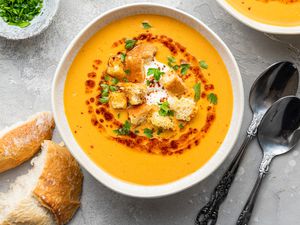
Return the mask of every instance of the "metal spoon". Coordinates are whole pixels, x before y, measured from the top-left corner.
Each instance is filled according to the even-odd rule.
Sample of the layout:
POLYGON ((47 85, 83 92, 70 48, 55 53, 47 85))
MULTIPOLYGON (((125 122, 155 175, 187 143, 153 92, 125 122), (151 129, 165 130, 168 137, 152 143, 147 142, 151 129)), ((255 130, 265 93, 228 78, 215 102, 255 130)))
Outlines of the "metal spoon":
POLYGON ((257 180, 253 189, 241 213, 237 222, 237 225, 246 225, 249 223, 250 219, 257 195, 261 185, 263 179, 268 171, 271 162, 274 157, 285 153, 291 150, 298 142, 300 138, 300 98, 290 96, 281 99, 272 105, 270 109, 266 113, 261 122, 261 124, 258 130, 258 140, 261 147, 263 151, 263 158, 259 170, 259 174, 257 180))
POLYGON ((263 72, 253 84, 250 92, 249 101, 250 107, 253 113, 253 119, 247 131, 247 135, 243 143, 234 159, 216 187, 215 188, 208 203, 201 209, 196 218, 195 225, 212 225, 216 224, 218 216, 218 211, 221 204, 225 199, 236 174, 237 170, 245 152, 247 146, 256 135, 258 127, 264 114, 272 104, 282 97, 296 94, 298 88, 299 72, 295 65, 291 62, 283 61, 284 62, 279 62, 272 65, 263 72))

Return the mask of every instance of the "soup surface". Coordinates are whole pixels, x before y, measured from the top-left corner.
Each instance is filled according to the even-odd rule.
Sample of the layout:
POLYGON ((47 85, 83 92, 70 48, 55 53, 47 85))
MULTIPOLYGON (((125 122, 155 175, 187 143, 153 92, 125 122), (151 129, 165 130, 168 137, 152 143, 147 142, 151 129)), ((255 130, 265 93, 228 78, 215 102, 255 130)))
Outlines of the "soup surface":
POLYGON ((145 185, 156 185, 163 184, 177 180, 194 172, 203 166, 216 152, 226 135, 231 119, 233 104, 233 99, 230 79, 222 59, 208 41, 192 28, 172 18, 155 15, 137 15, 128 17, 108 25, 95 34, 82 48, 73 61, 68 73, 65 84, 64 99, 65 111, 70 127, 77 142, 94 162, 114 177, 133 183, 145 185))
POLYGON ((300 26, 300 0, 225 0, 230 4, 237 10, 246 16, 259 22, 272 25, 281 26, 300 26))

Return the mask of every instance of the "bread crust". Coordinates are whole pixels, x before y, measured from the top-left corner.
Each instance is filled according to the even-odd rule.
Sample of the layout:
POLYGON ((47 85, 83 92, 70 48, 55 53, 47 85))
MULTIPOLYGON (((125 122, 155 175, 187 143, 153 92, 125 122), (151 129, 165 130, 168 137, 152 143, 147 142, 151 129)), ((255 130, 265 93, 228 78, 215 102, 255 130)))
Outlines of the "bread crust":
POLYGON ((71 219, 80 205, 80 198, 82 190, 83 176, 81 171, 79 165, 67 149, 51 141, 45 141, 42 148, 47 148, 47 153, 46 160, 43 171, 33 192, 34 195, 42 205, 48 209, 54 214, 56 222, 60 225, 65 224, 71 219))
POLYGON ((53 117, 50 112, 41 112, 26 121, 21 123, 13 128, 10 129, 6 132, 0 136, 0 173, 16 167, 31 158, 39 150, 41 145, 44 140, 51 139, 53 130, 55 126, 53 117))

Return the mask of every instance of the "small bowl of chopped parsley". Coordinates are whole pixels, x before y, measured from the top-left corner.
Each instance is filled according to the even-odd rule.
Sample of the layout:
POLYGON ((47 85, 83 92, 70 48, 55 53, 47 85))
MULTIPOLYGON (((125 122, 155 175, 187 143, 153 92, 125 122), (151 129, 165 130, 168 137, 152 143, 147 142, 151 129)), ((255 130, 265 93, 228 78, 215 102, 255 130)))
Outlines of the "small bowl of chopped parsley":
POLYGON ((36 35, 40 33, 46 29, 51 23, 57 11, 59 4, 59 0, 0 0, 0 36, 10 39, 16 40, 25 39, 36 35))

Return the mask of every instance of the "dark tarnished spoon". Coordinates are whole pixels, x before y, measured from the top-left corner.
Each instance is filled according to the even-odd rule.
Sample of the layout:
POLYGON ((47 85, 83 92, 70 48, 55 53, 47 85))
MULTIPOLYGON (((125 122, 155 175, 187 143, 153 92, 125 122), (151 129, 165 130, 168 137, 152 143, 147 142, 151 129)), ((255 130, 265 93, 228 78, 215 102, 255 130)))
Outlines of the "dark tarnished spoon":
POLYGON ((225 199, 236 174, 238 168, 248 145, 256 135, 258 127, 265 113, 274 102, 285 96, 296 94, 298 87, 299 74, 298 70, 294 64, 287 61, 283 61, 274 64, 265 70, 257 79, 252 86, 249 97, 249 104, 253 114, 253 119, 247 131, 247 135, 243 143, 234 159, 216 187, 215 188, 208 203, 201 209, 196 218, 195 225, 212 225, 216 224, 218 216, 218 211, 221 204, 225 199))
POLYGON ((269 169, 272 159, 276 156, 286 153, 292 149, 298 142, 300 138, 300 99, 296 97, 290 96, 291 97, 286 97, 279 100, 271 106, 271 107, 266 113, 261 122, 261 124, 258 130, 258 140, 263 152, 263 158, 259 170, 259 174, 254 187, 240 215, 238 220, 237 225, 248 225, 255 203, 262 181, 269 169))

